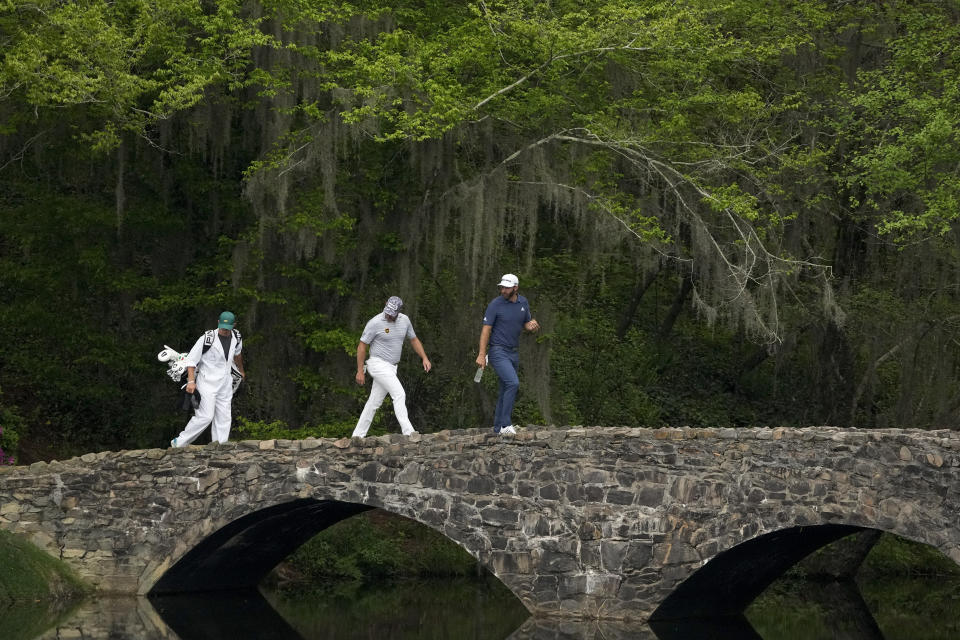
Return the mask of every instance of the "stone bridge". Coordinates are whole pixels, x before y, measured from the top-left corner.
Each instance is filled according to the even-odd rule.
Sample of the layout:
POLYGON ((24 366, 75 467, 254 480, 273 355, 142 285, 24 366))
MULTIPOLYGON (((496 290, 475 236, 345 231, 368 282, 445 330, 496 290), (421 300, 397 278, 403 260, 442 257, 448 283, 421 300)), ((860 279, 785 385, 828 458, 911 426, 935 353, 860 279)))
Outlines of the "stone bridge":
POLYGON ((863 528, 882 530, 934 546, 960 562, 960 434, 948 431, 805 429, 528 428, 508 439, 477 430, 449 431, 406 438, 397 435, 357 440, 247 441, 180 449, 92 453, 71 460, 0 469, 0 527, 18 533, 73 566, 81 576, 103 592, 158 594, 252 587, 296 547, 331 524, 369 508, 380 508, 437 529, 463 547, 500 580, 536 615, 635 621, 736 614, 775 578, 812 550, 863 528))

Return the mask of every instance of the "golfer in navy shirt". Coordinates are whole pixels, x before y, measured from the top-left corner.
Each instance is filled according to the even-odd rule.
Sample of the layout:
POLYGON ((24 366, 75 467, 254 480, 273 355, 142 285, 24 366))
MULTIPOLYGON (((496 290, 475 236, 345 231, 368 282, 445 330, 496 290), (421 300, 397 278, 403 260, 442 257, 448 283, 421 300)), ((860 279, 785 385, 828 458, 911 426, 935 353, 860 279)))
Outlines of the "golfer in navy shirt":
POLYGON ((503 275, 498 287, 501 294, 490 302, 485 312, 479 345, 479 353, 476 361, 479 367, 486 367, 487 359, 499 378, 499 390, 494 419, 494 433, 516 435, 516 427, 512 423, 512 412, 519 386, 519 356, 518 352, 519 338, 524 329, 535 333, 541 326, 532 316, 527 299, 518 294, 518 277, 510 273, 503 275))

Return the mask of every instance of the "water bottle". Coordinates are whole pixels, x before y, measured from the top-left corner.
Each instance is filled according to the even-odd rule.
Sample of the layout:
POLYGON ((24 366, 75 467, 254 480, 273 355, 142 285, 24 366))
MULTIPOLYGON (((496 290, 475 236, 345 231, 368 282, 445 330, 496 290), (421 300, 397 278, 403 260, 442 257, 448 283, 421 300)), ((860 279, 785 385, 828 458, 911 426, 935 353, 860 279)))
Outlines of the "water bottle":
POLYGON ((478 384, 481 380, 483 372, 483 367, 478 367, 474 377, 474 382, 478 384))

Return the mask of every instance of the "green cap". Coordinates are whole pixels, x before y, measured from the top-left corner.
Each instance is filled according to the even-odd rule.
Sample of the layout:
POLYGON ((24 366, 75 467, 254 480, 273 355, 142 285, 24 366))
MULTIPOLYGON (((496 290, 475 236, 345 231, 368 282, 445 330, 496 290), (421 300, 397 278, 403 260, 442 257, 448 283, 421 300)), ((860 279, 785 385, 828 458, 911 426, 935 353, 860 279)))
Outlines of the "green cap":
POLYGON ((219 317, 218 329, 233 329, 235 321, 235 317, 233 313, 228 311, 222 312, 219 317))

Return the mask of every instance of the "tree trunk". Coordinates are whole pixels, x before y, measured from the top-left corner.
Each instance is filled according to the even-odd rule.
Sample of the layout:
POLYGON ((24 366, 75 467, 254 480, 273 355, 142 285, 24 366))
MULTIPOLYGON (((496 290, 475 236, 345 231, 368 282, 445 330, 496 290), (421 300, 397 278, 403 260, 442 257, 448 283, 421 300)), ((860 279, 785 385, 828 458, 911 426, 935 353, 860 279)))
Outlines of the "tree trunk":
POLYGON ((692 289, 692 280, 690 276, 685 276, 672 304, 662 325, 659 333, 662 338, 669 335, 692 289))
POLYGON ((656 279, 663 267, 658 264, 656 268, 649 271, 638 281, 628 305, 624 312, 616 332, 617 339, 622 340, 631 326, 639 304, 646 292, 656 279))

